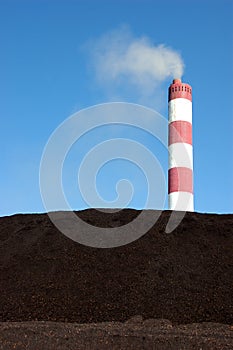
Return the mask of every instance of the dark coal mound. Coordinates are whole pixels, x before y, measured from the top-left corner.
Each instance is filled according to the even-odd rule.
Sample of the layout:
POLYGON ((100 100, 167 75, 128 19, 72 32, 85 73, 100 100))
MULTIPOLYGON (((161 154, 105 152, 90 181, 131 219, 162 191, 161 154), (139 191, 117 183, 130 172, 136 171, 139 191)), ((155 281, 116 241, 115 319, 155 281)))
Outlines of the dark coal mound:
MULTIPOLYGON (((157 222, 149 232, 136 241, 128 245, 110 249, 100 249, 83 246, 71 240, 59 232, 53 225, 46 214, 17 215, 0 218, 0 301, 0 321, 58 321, 84 323, 110 321, 122 322, 135 315, 142 315, 143 319, 154 318, 166 319, 178 324, 201 322, 233 323, 233 215, 221 215, 186 213, 185 218, 176 230, 170 234, 165 234, 165 227, 170 215, 168 211, 163 213, 157 222)), ((76 213, 92 225, 108 227, 118 226, 130 221, 139 214, 134 210, 126 210, 116 213, 102 213, 92 209, 76 213)))

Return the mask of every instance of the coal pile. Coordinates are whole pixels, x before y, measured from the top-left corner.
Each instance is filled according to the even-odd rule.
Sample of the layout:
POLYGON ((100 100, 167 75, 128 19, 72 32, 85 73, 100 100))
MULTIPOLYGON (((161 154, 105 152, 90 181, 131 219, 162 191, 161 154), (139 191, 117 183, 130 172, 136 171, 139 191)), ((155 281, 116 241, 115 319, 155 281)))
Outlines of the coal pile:
MULTIPOLYGON (((170 235, 164 231, 172 213, 165 211, 151 229, 139 239, 129 244, 115 248, 101 249, 88 247, 73 241, 58 231, 46 214, 32 214, 16 215, 0 218, 0 349, 7 350, 16 349, 61 350, 88 349, 92 350, 145 349, 177 350, 184 349, 233 349, 233 215, 222 215, 187 213, 179 226, 170 235)), ((139 215, 140 211, 127 209, 113 213, 91 209, 75 213, 87 223, 96 226, 114 228, 130 222, 139 215)), ((151 211, 152 216, 157 213, 151 211)))
MULTIPOLYGON (((123 322, 136 315, 141 315, 143 319, 168 319, 174 324, 182 324, 206 322, 233 324, 233 215, 224 215, 187 213, 181 224, 170 235, 164 232, 170 215, 170 211, 164 211, 154 226, 138 240, 127 245, 115 248, 101 249, 84 246, 67 238, 54 227, 46 214, 32 214, 16 215, 0 218, 0 274, 1 278, 0 289, 0 322, 39 321, 68 322, 85 323, 114 321, 123 322)), ((84 220, 94 225, 108 227, 120 226, 136 217, 139 211, 126 209, 116 213, 102 213, 92 208, 76 213, 84 220)))

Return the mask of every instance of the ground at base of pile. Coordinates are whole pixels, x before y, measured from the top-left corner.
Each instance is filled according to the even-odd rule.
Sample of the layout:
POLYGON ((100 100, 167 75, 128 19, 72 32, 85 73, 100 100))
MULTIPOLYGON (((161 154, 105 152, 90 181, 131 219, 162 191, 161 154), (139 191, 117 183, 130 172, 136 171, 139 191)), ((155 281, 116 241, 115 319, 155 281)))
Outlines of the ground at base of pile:
POLYGON ((0 323, 0 349, 8 350, 13 349, 19 350, 28 349, 46 350, 87 349, 95 350, 120 349, 159 349, 163 350, 184 349, 233 349, 233 326, 216 323, 201 323, 181 325, 174 326, 170 321, 161 319, 153 319, 143 320, 139 315, 124 323, 116 322, 110 322, 86 324, 35 321, 29 322, 4 322, 0 323))

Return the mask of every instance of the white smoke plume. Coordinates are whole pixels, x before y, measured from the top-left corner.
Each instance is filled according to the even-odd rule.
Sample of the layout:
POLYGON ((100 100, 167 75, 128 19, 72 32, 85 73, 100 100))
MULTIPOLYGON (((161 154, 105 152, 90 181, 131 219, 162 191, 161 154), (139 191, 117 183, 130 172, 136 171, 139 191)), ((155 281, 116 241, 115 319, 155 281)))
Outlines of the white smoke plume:
POLYGON ((152 95, 165 80, 175 78, 181 78, 184 68, 184 64, 180 54, 173 49, 163 44, 156 45, 147 37, 134 37, 126 26, 107 34, 89 44, 89 49, 91 56, 94 69, 98 82, 103 85, 112 86, 125 89, 125 86, 135 87, 141 95, 148 96, 152 95))

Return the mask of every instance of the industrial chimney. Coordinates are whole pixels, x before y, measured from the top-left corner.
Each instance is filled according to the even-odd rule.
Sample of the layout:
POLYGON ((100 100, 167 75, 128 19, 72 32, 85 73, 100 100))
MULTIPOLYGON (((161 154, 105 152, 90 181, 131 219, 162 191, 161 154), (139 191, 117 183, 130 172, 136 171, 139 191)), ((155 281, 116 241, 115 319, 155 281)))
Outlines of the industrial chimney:
POLYGON ((190 85, 182 83, 180 79, 174 79, 169 88, 168 108, 169 120, 169 160, 168 183, 168 202, 170 210, 185 211, 194 211, 193 188, 193 158, 192 135, 192 89, 190 85))

